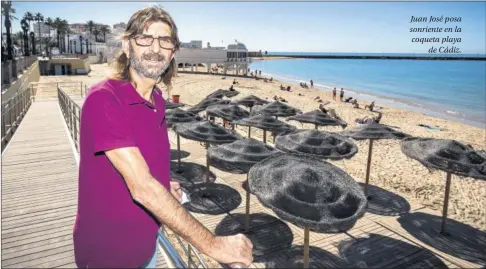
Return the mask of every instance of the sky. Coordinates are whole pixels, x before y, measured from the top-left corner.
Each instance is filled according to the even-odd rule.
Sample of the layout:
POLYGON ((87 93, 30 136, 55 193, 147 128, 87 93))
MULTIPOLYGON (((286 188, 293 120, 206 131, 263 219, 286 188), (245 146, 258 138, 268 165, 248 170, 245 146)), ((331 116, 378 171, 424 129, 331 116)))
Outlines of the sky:
POLYGON ((89 20, 104 24, 112 25, 119 22, 127 22, 132 14, 137 10, 153 4, 161 4, 173 17, 179 30, 179 37, 184 43, 193 40, 203 40, 204 47, 208 41, 213 46, 226 46, 236 40, 245 44, 249 50, 258 50, 274 52, 311 52, 426 53, 431 46, 438 48, 442 46, 459 47, 462 53, 486 53, 486 2, 17 2, 13 1, 13 6, 16 10, 16 15, 19 20, 13 22, 13 32, 20 31, 20 20, 25 12, 40 13, 47 17, 66 19, 70 23, 84 23, 89 20), (449 23, 410 23, 411 16, 418 17, 442 16, 447 17, 461 17, 461 22, 449 23), (427 27, 460 27, 462 31, 449 33, 409 33, 410 27, 427 27), (448 36, 461 39, 461 43, 451 44, 429 43, 425 44, 413 43, 411 38, 439 37, 441 41, 448 36))

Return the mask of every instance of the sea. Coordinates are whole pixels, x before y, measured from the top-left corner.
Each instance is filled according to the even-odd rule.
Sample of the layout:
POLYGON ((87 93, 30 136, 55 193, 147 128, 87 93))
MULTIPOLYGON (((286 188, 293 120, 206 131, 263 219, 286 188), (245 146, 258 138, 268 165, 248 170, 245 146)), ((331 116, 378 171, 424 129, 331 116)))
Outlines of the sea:
MULTIPOLYGON (((464 123, 486 129, 486 61, 408 60, 366 59, 284 59, 275 60, 254 61, 250 66, 251 71, 261 70, 263 75, 270 76, 284 82, 294 83, 314 81, 314 87, 326 91, 331 91, 335 86, 338 90, 344 88, 345 96, 351 96, 367 102, 375 101, 378 106, 382 105, 416 111, 428 115, 464 123)), ((323 53, 281 52, 270 54, 316 55, 329 53, 323 53)), ((419 54, 380 54, 365 53, 356 55, 421 55, 419 54)), ((332 53, 337 56, 341 53, 332 53)), ((459 56, 468 56, 464 54, 459 56)), ((477 55, 468 55, 474 57, 477 55)))

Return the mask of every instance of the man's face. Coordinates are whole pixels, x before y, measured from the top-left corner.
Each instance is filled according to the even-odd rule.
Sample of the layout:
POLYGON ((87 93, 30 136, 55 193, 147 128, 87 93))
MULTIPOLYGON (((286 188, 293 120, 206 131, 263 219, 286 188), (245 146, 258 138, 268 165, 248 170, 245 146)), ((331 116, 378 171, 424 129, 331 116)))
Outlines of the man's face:
POLYGON ((169 26, 162 22, 154 22, 143 32, 144 40, 139 39, 138 43, 132 38, 127 42, 125 42, 124 49, 128 56, 131 65, 138 74, 151 79, 158 79, 161 75, 168 67, 173 57, 173 51, 165 48, 170 48, 167 42, 161 41, 162 48, 160 45, 158 38, 162 38, 164 40, 170 40, 171 30, 169 26), (150 46, 147 42, 151 37, 155 38, 150 46))

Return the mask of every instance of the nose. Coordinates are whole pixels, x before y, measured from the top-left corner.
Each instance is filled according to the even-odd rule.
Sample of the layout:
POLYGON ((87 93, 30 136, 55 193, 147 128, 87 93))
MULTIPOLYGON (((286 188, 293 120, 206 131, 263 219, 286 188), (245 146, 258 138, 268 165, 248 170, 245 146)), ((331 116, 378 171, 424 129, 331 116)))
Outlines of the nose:
POLYGON ((158 53, 159 52, 161 48, 160 47, 160 43, 159 39, 154 37, 153 44, 152 42, 151 48, 154 53, 158 53))

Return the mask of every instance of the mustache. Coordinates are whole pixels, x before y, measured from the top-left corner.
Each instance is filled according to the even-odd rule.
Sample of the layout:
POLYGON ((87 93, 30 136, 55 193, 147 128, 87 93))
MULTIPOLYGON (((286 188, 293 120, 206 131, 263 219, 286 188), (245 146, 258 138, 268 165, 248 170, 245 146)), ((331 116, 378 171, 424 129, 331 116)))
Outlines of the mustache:
POLYGON ((149 53, 151 54, 145 54, 141 57, 145 60, 154 61, 164 61, 166 60, 165 56, 154 53, 149 53))

